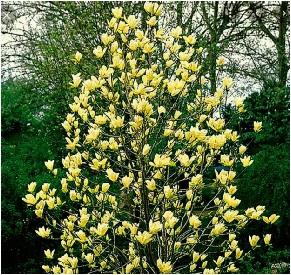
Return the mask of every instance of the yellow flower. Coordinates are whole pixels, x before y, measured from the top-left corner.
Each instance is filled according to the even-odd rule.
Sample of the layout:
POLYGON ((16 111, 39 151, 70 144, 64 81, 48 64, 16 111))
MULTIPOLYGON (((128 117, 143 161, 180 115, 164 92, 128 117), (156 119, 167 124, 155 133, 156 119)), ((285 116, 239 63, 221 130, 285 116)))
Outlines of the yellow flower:
POLYGON ((251 160, 250 156, 246 157, 245 155, 245 157, 240 159, 243 165, 243 167, 246 167, 250 166, 253 162, 253 160, 251 160))
POLYGON ((223 216, 224 220, 228 222, 229 223, 233 221, 236 217, 238 215, 239 211, 235 210, 227 210, 229 211, 225 212, 223 216))
POLYGON ((40 228, 38 229, 40 230, 35 230, 36 233, 40 236, 44 238, 48 237, 50 235, 51 231, 49 228, 45 229, 46 228, 42 227, 40 228))
POLYGON ((145 11, 149 13, 152 13, 153 11, 153 3, 151 2, 145 2, 144 7, 145 11))
POLYGON ((193 254, 193 262, 195 263, 199 260, 200 256, 199 253, 194 251, 193 254))
POLYGON ((225 232, 227 229, 224 225, 223 223, 218 223, 216 224, 215 224, 214 228, 211 230, 210 235, 217 235, 217 236, 225 232))
POLYGON ((191 162, 188 155, 186 154, 180 154, 177 159, 180 161, 181 165, 181 166, 188 167, 190 166, 191 162))
POLYGON ((201 222, 198 217, 199 216, 193 215, 189 218, 189 222, 192 227, 196 229, 197 228, 201 225, 201 222))
POLYGON ((152 234, 151 234, 146 231, 145 230, 142 234, 139 230, 138 232, 138 236, 136 236, 137 241, 143 245, 145 245, 151 241, 152 234))
POLYGON ((267 245, 271 244, 270 243, 271 238, 271 234, 266 234, 264 237, 264 243, 267 245))
POLYGON ((159 106, 158 109, 158 113, 161 114, 166 112, 166 111, 165 107, 161 106, 159 106))
POLYGON ((216 261, 213 261, 216 263, 217 267, 220 267, 224 261, 224 257, 221 256, 220 255, 216 261))
POLYGON ((133 180, 133 178, 132 177, 124 176, 121 180, 123 185, 125 188, 129 188, 130 185, 133 180))
POLYGON ((262 129, 262 122, 260 122, 254 121, 254 131, 256 132, 260 132, 262 129))
POLYGON ((182 33, 182 28, 180 26, 176 27, 177 28, 171 30, 170 35, 174 38, 178 39, 182 33))
POLYGON ((145 144, 143 148, 142 153, 143 155, 147 155, 149 153, 150 149, 151 148, 149 144, 145 144))
POLYGON ((74 61, 75 64, 79 62, 82 58, 82 55, 78 50, 75 55, 75 58, 71 60, 74 61))
POLYGON ((49 249, 44 251, 45 255, 48 259, 52 259, 54 255, 55 250, 51 251, 49 249))
POLYGON ((150 165, 155 167, 158 168, 165 168, 166 166, 170 164, 171 158, 164 155, 156 154, 154 159, 154 163, 152 162, 149 163, 150 165))
POLYGON ((52 171, 53 170, 54 160, 50 161, 52 160, 49 160, 45 162, 45 167, 46 165, 47 169, 52 171))
POLYGON ((197 175, 192 177, 190 182, 189 184, 190 188, 192 188, 196 186, 202 182, 203 180, 203 176, 201 174, 197 174, 197 175))
POLYGON ((234 100, 233 100, 235 104, 236 107, 242 107, 243 105, 244 99, 242 98, 234 98, 234 100))
POLYGON ((152 220, 150 220, 149 225, 149 233, 151 234, 155 234, 159 232, 162 228, 162 225, 160 221, 152 222, 152 220))
POLYGON ((148 21, 145 22, 150 26, 155 26, 157 22, 156 16, 151 17, 148 21))
POLYGON ((118 179, 119 173, 116 173, 110 168, 106 170, 107 176, 110 180, 114 182, 118 179))
POLYGON ((156 184, 154 180, 154 179, 150 180, 146 180, 148 190, 153 191, 156 189, 156 184))
POLYGON ((234 81, 230 78, 223 78, 223 84, 222 82, 223 88, 228 89, 229 89, 233 82, 234 81))
POLYGON ((236 259, 239 259, 241 256, 243 252, 244 251, 239 249, 241 248, 236 248, 236 252, 235 250, 236 254, 236 257, 235 255, 236 259))
POLYGON ((269 218, 270 223, 272 224, 276 222, 280 216, 275 214, 272 214, 269 218))
POLYGON ((81 73, 79 73, 75 75, 72 75, 73 81, 72 83, 68 83, 71 84, 72 87, 77 88, 81 82, 82 79, 80 77, 81 73))
POLYGON ((131 29, 135 29, 137 26, 139 22, 140 21, 136 18, 135 17, 134 15, 129 15, 127 19, 125 19, 126 23, 128 24, 131 29))
POLYGON ((95 54, 97 58, 102 58, 106 51, 106 48, 103 49, 103 51, 101 46, 99 46, 93 50, 94 55, 95 54))
POLYGON ((93 263, 94 259, 94 255, 92 253, 88 253, 88 254, 84 256, 85 260, 90 264, 93 263))
POLYGON ((217 65, 220 66, 222 66, 224 63, 224 58, 223 57, 219 57, 217 61, 217 65))
POLYGON ((103 183, 102 186, 102 193, 106 193, 108 190, 110 186, 110 184, 108 183, 103 183))
POLYGON ((101 35, 101 39, 103 43, 105 46, 112 42, 113 42, 113 41, 115 37, 114 35, 110 36, 106 33, 104 33, 101 35))
POLYGON ((32 191, 33 193, 37 184, 36 182, 30 182, 32 183, 28 184, 28 192, 32 193, 32 191))
POLYGON ((27 194, 24 199, 23 197, 22 200, 28 204, 32 205, 36 204, 38 200, 38 196, 34 197, 35 196, 31 194, 27 194))
POLYGON ((167 274, 171 273, 172 269, 171 263, 170 261, 166 262, 161 262, 163 261, 159 258, 157 261, 157 267, 158 267, 160 272, 163 274, 167 274))
POLYGON ((238 271, 238 267, 237 269, 234 264, 232 264, 227 268, 227 272, 232 273, 234 273, 238 271))
POLYGON ((242 144, 239 148, 239 152, 240 154, 244 154, 247 149, 247 147, 243 145, 242 144))
POLYGON ((227 205, 235 208, 236 207, 240 204, 241 200, 237 199, 236 200, 234 196, 233 198, 230 194, 226 193, 224 193, 223 196, 223 200, 227 205))
POLYGON ((224 135, 220 134, 222 135, 213 135, 209 137, 209 144, 210 148, 215 149, 219 149, 224 146, 225 142, 226 144, 226 139, 224 135))
POLYGON ((189 44, 192 45, 196 43, 196 39, 192 36, 191 35, 189 36, 183 36, 183 38, 187 45, 189 44))
POLYGON ((48 265, 42 265, 42 269, 44 269, 44 271, 48 273, 49 271, 50 273, 51 269, 48 265))
POLYGON ((154 43, 146 43, 143 48, 143 52, 146 53, 150 53, 154 51, 155 50, 154 43))
POLYGON ((234 162, 234 160, 230 160, 229 155, 221 155, 221 163, 225 166, 232 166, 234 162))
POLYGON ((97 232, 96 230, 97 235, 101 236, 101 237, 105 235, 108 229, 108 224, 106 223, 99 223, 97 227, 97 232))
POLYGON ((124 121, 124 117, 117 116, 116 118, 114 117, 111 119, 110 124, 110 128, 117 129, 117 128, 121 128, 123 125, 124 121))
POLYGON ((119 8, 115 7, 117 8, 113 8, 112 11, 113 16, 118 19, 121 18, 122 18, 122 11, 123 11, 122 7, 119 8))
POLYGON ((254 247, 256 246, 259 239, 260 239, 259 236, 254 235, 252 236, 253 237, 249 236, 249 241, 251 246, 254 247))
POLYGON ((171 186, 164 186, 164 193, 166 198, 170 198, 174 193, 174 190, 169 187, 171 186))

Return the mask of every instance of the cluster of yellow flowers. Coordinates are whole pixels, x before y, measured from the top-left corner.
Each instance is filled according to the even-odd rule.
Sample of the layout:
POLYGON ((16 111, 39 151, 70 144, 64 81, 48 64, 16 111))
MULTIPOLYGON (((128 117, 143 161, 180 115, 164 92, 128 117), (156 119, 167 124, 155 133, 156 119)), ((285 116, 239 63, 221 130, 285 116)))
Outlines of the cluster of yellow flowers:
MULTIPOLYGON (((231 88, 232 80, 225 77, 215 93, 211 94, 204 89, 206 81, 200 72, 201 66, 196 59, 204 49, 195 46, 196 40, 192 35, 185 36, 181 27, 174 28, 167 33, 157 27, 158 18, 162 11, 162 6, 152 2, 145 2, 144 7, 148 15, 147 30, 139 30, 139 19, 132 15, 125 16, 121 7, 112 10, 113 17, 108 23, 108 32, 101 35, 102 44, 93 49, 93 57, 104 61, 97 75, 84 80, 80 72, 72 76, 71 88, 81 91, 69 106, 71 110, 62 125, 65 129, 68 154, 62 161, 66 174, 58 188, 51 188, 50 184, 44 182, 40 191, 36 192, 36 182, 28 186, 29 193, 23 199, 29 206, 34 206, 36 216, 43 219, 48 224, 35 232, 45 239, 60 235, 62 251, 44 251, 47 259, 54 259, 56 253, 59 257, 57 266, 42 266, 45 271, 51 273, 76 273, 85 267, 98 273, 106 272, 121 273, 144 273, 199 272, 206 273, 236 272, 235 261, 244 256, 235 235, 252 220, 262 219, 267 223, 273 223, 279 218, 275 214, 268 217, 262 216, 265 207, 250 208, 243 212, 237 208, 241 201, 234 196, 236 190, 234 164, 241 162, 243 168, 251 165, 253 160, 245 154, 247 147, 239 144, 239 134, 227 128, 227 122, 218 116, 218 107, 223 102, 226 90, 231 88), (202 203, 201 192, 207 181, 207 177, 217 155, 221 163, 230 169, 215 173, 214 183, 216 194, 212 200, 202 203), (212 246, 221 248, 217 259, 209 261, 212 246), (62 215, 53 215, 61 211, 62 215)), ((234 101, 238 113, 244 111, 243 100, 237 97, 234 101)), ((56 177, 59 171, 54 168, 54 161, 49 161, 44 164, 56 177)), ((251 249, 257 246, 259 236, 252 236, 249 240, 251 249)), ((78 51, 72 61, 82 64, 82 54, 78 51)), ((262 124, 255 121, 254 132, 261 131, 262 124)), ((271 236, 267 234, 264 238, 265 244, 269 245, 271 236)), ((222 66, 224 59, 220 58, 216 63, 222 66)))

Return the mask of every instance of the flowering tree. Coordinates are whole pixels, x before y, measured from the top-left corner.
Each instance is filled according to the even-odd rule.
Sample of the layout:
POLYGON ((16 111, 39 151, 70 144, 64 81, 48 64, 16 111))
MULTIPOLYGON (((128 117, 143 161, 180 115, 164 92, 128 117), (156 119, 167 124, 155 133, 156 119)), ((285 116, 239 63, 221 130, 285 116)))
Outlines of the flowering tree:
MULTIPOLYGON (((157 27, 162 8, 156 3, 145 3, 144 7, 149 16, 146 30, 138 29, 139 19, 132 15, 124 16, 122 8, 113 8, 113 17, 108 23, 108 32, 101 34, 102 45, 93 50, 95 58, 104 59, 109 66, 103 65, 96 75, 85 80, 80 73, 73 75, 71 86, 79 91, 70 107, 71 111, 62 124, 67 133, 68 155, 61 161, 66 172, 59 187, 53 189, 50 183, 42 184, 41 191, 36 191, 36 182, 27 185, 29 193, 23 200, 30 206, 35 207, 35 214, 46 222, 47 227, 40 227, 35 233, 44 238, 59 239, 62 246, 58 252, 58 265, 43 265, 45 272, 60 273, 94 272, 101 273, 190 273, 212 273, 237 272, 235 262, 258 246, 259 236, 249 236, 249 251, 241 250, 237 235, 250 221, 263 219, 267 223, 273 223, 280 217, 274 214, 269 217, 263 216, 264 206, 238 211, 240 200, 234 197, 236 191, 234 167, 238 165, 246 167, 252 164, 250 156, 244 155, 247 147, 239 144, 239 134, 227 128, 227 123, 220 115, 219 109, 226 101, 231 89, 232 79, 224 78, 221 85, 214 94, 210 94, 204 86, 205 78, 199 74, 202 49, 195 46, 196 39, 192 36, 183 36, 183 31, 179 26, 166 33, 157 27), (216 174, 211 189, 216 192, 211 199, 203 200, 202 191, 209 182, 210 171, 216 174), (214 170, 213 163, 218 159, 225 168, 218 172, 214 170)), ((238 113, 244 112, 243 100, 235 97, 234 102, 238 113)), ((54 166, 54 161, 46 161, 46 166, 56 176, 61 173, 54 166)), ((77 52, 73 61, 79 65, 82 61, 82 54, 77 52)), ((46 257, 53 260, 55 252, 48 249, 45 253, 46 257)), ((260 122, 254 122, 254 132, 260 131, 262 126, 260 122)), ((263 236, 266 245, 270 244, 271 234, 263 236)), ((218 65, 223 65, 223 59, 219 58, 218 65)))

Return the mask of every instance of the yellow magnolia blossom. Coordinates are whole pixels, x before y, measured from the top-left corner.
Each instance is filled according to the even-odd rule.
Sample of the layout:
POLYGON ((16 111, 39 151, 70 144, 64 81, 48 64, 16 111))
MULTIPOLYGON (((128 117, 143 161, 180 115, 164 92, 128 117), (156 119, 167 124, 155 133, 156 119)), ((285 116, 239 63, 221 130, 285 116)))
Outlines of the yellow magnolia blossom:
POLYGON ((133 180, 133 178, 128 176, 124 176, 121 180, 123 185, 125 188, 129 188, 130 185, 133 180))
POLYGON ((235 208, 236 207, 240 204, 241 200, 237 199, 236 200, 234 196, 233 198, 230 194, 226 193, 224 193, 223 196, 223 201, 228 205, 235 208))
POLYGON ((224 58, 223 57, 219 57, 217 61, 217 65, 220 66, 222 66, 224 63, 224 58))
POLYGON ((161 262, 163 261, 159 258, 157 261, 157 267, 158 267, 160 272, 163 274, 167 274, 171 273, 172 269, 171 263, 170 261, 166 262, 161 262))
POLYGON ((73 58, 72 60, 75 64, 79 62, 80 62, 81 58, 82 60, 82 55, 78 50, 75 54, 74 60, 73 58))
POLYGON ((138 235, 136 236, 135 237, 137 241, 143 245, 145 245, 151 241, 152 234, 148 233, 150 232, 145 231, 142 233, 139 231, 138 230, 138 235))
POLYGON ((220 160, 223 165, 226 166, 232 166, 234 163, 234 159, 232 160, 230 160, 230 156, 228 155, 221 155, 221 160, 220 160))
POLYGON ((189 218, 189 222, 190 226, 191 226, 196 229, 197 228, 201 225, 201 222, 198 217, 199 216, 193 215, 189 218))
POLYGON ((47 169, 52 171, 53 169, 54 164, 54 160, 50 161, 52 160, 49 160, 45 162, 45 167, 46 165, 47 169))
POLYGON ((34 195, 30 194, 26 194, 24 199, 23 197, 22 199, 23 201, 30 205, 32 205, 36 204, 38 200, 38 196, 35 197, 34 195))
POLYGON ((150 220, 149 225, 149 233, 152 234, 157 234, 162 228, 162 223, 160 221, 152 222, 152 220, 150 220))
POLYGON ((236 253, 235 257, 237 258, 235 259, 238 259, 242 256, 243 252, 244 251, 239 249, 241 248, 236 248, 235 253, 236 253))
POLYGON ((107 192, 110 187, 110 184, 108 183, 103 183, 102 186, 102 192, 105 193, 107 192))
POLYGON ((208 122, 207 121, 207 125, 211 128, 216 131, 220 131, 224 126, 225 125, 225 121, 222 119, 214 120, 216 119, 210 118, 208 122))
POLYGON ((150 180, 146 180, 148 190, 153 191, 156 189, 156 184, 154 179, 150 180))
POLYGON ((240 154, 244 154, 247 149, 247 147, 243 145, 242 144, 239 148, 239 152, 240 154))
POLYGON ((259 236, 254 235, 252 236, 253 237, 249 236, 249 241, 251 246, 253 247, 257 246, 257 243, 259 240, 260 239, 259 236))
POLYGON ((157 22, 157 20, 156 16, 151 17, 148 21, 145 22, 150 26, 155 26, 157 22))
POLYGON ((143 148, 142 153, 144 156, 148 154, 151 148, 152 147, 148 144, 145 144, 143 148))
POLYGON ((210 235, 218 235, 216 236, 220 235, 226 231, 227 229, 223 223, 217 223, 213 226, 215 227, 211 230, 210 235))
POLYGON ((167 199, 171 198, 174 194, 174 190, 169 187, 171 186, 164 186, 164 192, 165 196, 167 199))
POLYGON ((224 220, 228 222, 229 223, 231 223, 234 219, 235 221, 236 216, 238 215, 239 211, 235 210, 229 210, 225 212, 223 216, 224 220))
POLYGON ((245 157, 240 159, 241 163, 242 161, 243 167, 247 167, 251 165, 253 163, 253 159, 252 161, 249 155, 248 158, 246 155, 245 157))
POLYGON ((271 223, 272 224, 276 222, 279 218, 281 216, 274 214, 273 214, 269 217, 263 216, 263 220, 267 223, 271 223))
POLYGON ((81 73, 77 73, 76 75, 72 75, 73 81, 74 82, 70 83, 71 87, 77 88, 81 82, 82 80, 80 77, 81 73))
POLYGON ((119 8, 115 7, 117 8, 113 8, 112 11, 113 16, 118 19, 121 18, 122 18, 122 11, 123 11, 122 7, 119 8))
POLYGON ((55 250, 51 251, 49 249, 44 251, 45 255, 48 259, 53 259, 54 254, 55 250))
POLYGON ((234 81, 230 78, 223 78, 223 83, 222 81, 223 88, 228 89, 229 89, 233 82, 234 81))
POLYGON ((262 122, 260 122, 254 121, 254 131, 256 132, 260 132, 262 129, 262 122))
POLYGON ((49 237, 49 236, 51 233, 51 229, 43 227, 39 228, 39 230, 35 230, 36 233, 40 236, 44 238, 49 237))
POLYGON ((93 52, 97 58, 102 58, 104 55, 106 51, 106 48, 102 49, 102 48, 103 47, 99 46, 93 50, 93 52))
POLYGON ((100 236, 101 237, 105 235, 109 227, 107 223, 99 223, 97 227, 97 229, 96 234, 100 236))
POLYGON ((42 265, 42 270, 43 268, 45 272, 49 273, 51 270, 51 268, 47 265, 42 265))
POLYGON ((125 17, 125 20, 128 25, 131 29, 135 29, 137 26, 139 22, 139 19, 135 18, 135 16, 133 15, 129 15, 127 19, 125 17))
POLYGON ((164 155, 156 154, 154 160, 154 162, 152 162, 148 163, 152 166, 153 166, 157 168, 164 168, 170 164, 171 158, 164 155))
POLYGON ((233 263, 231 264, 230 265, 227 269, 227 272, 232 273, 234 273, 238 271, 238 267, 237 269, 233 263))
POLYGON ((226 144, 226 139, 224 135, 220 134, 222 135, 213 135, 209 137, 209 144, 210 148, 215 149, 219 149, 224 146, 225 142, 226 144))
POLYGON ((182 28, 179 26, 171 30, 170 35, 174 38, 178 39, 182 33, 182 28))
POLYGON ((266 245, 270 245, 271 235, 272 234, 266 234, 264 237, 264 242, 266 245))
POLYGON ((29 193, 33 193, 37 184, 36 182, 30 182, 32 183, 28 184, 28 191, 29 193))
POLYGON ((106 170, 107 176, 110 180, 114 182, 117 181, 119 174, 120 173, 116 173, 110 168, 106 170))
POLYGON ((104 33, 101 35, 101 39, 104 45, 106 46, 110 43, 114 41, 115 36, 114 35, 110 35, 110 36, 106 33, 104 33))
POLYGON ((192 36, 191 35, 187 36, 183 36, 183 38, 187 45, 189 44, 190 45, 194 45, 196 43, 196 39, 192 36))
POLYGON ((219 267, 220 267, 224 261, 224 257, 221 256, 220 255, 216 261, 214 259, 214 261, 218 268, 219 267))

